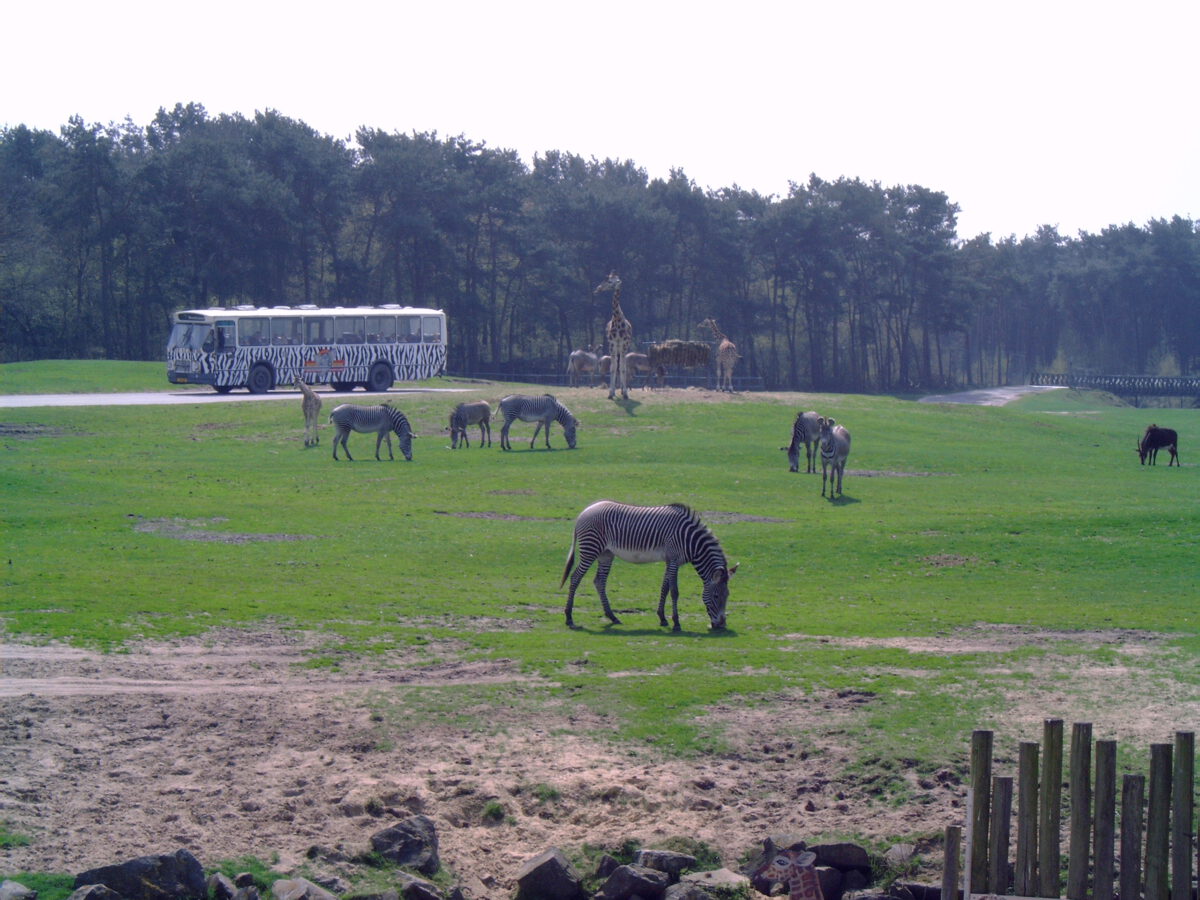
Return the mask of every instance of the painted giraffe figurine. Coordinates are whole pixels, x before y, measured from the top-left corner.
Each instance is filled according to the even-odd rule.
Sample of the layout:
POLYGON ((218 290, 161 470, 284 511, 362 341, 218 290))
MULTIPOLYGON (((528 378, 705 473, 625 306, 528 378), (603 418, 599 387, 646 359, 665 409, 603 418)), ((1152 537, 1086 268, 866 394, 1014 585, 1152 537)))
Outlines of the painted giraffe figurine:
POLYGON ((817 871, 815 867, 816 854, 799 846, 778 849, 775 854, 763 862, 754 872, 751 877, 752 885, 760 882, 781 883, 789 888, 789 900, 824 900, 817 871))
POLYGON ((318 420, 322 403, 322 399, 311 387, 304 382, 300 376, 296 376, 295 383, 302 393, 302 408, 305 419, 305 447, 319 445, 318 420))
POLYGON ((621 388, 622 398, 628 400, 628 394, 626 353, 633 349, 633 328, 620 306, 621 281, 616 272, 612 271, 606 280, 596 287, 594 294, 611 290, 613 294, 612 303, 612 316, 606 328, 606 332, 609 343, 609 353, 612 359, 610 373, 610 391, 607 399, 614 399, 616 386, 619 378, 621 388))
POLYGON ((719 330, 715 319, 708 317, 697 326, 710 328, 719 344, 716 355, 718 376, 717 381, 717 389, 733 392, 732 381, 733 371, 739 356, 735 343, 719 330))

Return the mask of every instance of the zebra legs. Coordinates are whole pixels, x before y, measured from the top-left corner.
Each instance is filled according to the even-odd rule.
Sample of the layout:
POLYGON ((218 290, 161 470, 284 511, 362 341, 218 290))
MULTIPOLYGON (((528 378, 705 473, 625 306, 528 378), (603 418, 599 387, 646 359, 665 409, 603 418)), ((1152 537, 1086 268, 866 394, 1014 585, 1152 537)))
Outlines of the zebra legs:
POLYGON ((348 428, 343 428, 339 426, 333 441, 333 459, 338 460, 337 449, 340 441, 348 460, 354 461, 349 451, 347 442, 350 431, 348 428))
MULTIPOLYGON (((605 551, 595 558, 597 569, 594 583, 601 600, 603 611, 613 624, 622 624, 612 610, 605 589, 608 574, 613 562, 614 556, 611 551, 605 551)), ((569 591, 565 609, 566 626, 575 628, 572 613, 575 594, 583 577, 594 560, 581 548, 577 564, 571 574, 569 591)), ((568 569, 574 554, 574 546, 572 547, 572 557, 568 559, 568 569)))
POLYGON ((682 631, 678 615, 678 598, 679 594, 677 577, 679 565, 668 561, 665 571, 661 589, 658 610, 660 625, 665 627, 668 623, 665 614, 665 602, 669 589, 672 599, 673 625, 673 631, 677 632, 682 631))
POLYGON ((394 461, 394 457, 392 449, 392 443, 390 437, 390 428, 389 430, 381 431, 377 434, 377 441, 375 455, 376 461, 381 461, 380 452, 380 444, 386 439, 390 460, 394 461))

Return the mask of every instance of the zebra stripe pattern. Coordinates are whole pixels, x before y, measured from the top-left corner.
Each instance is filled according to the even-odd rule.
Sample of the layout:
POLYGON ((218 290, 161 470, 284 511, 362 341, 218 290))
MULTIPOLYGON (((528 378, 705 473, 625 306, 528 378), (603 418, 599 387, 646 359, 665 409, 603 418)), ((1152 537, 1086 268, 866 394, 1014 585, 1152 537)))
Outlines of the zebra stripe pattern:
POLYGON ((799 412, 794 421, 790 446, 781 449, 787 449, 790 468, 791 472, 799 472, 799 447, 803 443, 806 456, 806 473, 815 473, 820 429, 819 421, 820 417, 815 411, 799 412))
POLYGON ((610 605, 606 592, 606 580, 615 557, 633 563, 666 562, 658 607, 659 624, 666 627, 665 602, 668 590, 672 596, 674 632, 681 631, 678 613, 678 570, 683 564, 691 563, 704 583, 702 599, 713 630, 726 628, 726 606, 729 594, 729 581, 738 566, 729 567, 725 554, 718 541, 690 508, 679 503, 663 506, 643 507, 602 500, 587 507, 578 516, 560 587, 571 577, 565 612, 567 627, 574 627, 572 612, 575 594, 583 577, 594 562, 598 565, 594 582, 606 616, 613 624, 621 624, 610 605))
POLYGON ((467 426, 477 424, 480 430, 479 447, 483 447, 485 430, 486 428, 487 446, 491 446, 490 420, 491 416, 491 407, 485 400, 468 403, 459 403, 450 414, 449 427, 451 438, 451 449, 456 449, 460 439, 469 449, 469 439, 467 433, 467 426))
POLYGON ((380 461, 380 445, 386 439, 390 459, 394 459, 390 435, 393 431, 399 438, 400 448, 406 460, 411 461, 413 433, 408 419, 401 411, 388 405, 364 406, 352 404, 341 404, 332 411, 329 420, 337 428, 333 442, 333 459, 338 460, 338 444, 342 445, 348 460, 353 460, 348 449, 347 440, 351 431, 377 434, 375 458, 380 461))
POLYGON ((834 498, 834 477, 836 476, 836 493, 842 495, 842 483, 846 460, 850 451, 851 440, 849 432, 832 418, 821 417, 819 421, 820 427, 820 446, 822 465, 822 496, 825 496, 825 486, 828 478, 830 499, 834 498))
POLYGON ((551 422, 558 422, 562 427, 569 449, 576 449, 576 429, 579 421, 551 393, 538 396, 528 395, 509 395, 500 400, 500 412, 505 419, 501 431, 501 449, 512 450, 508 435, 511 424, 515 420, 538 423, 530 443, 532 449, 539 431, 544 427, 546 448, 551 449, 549 438, 551 422))

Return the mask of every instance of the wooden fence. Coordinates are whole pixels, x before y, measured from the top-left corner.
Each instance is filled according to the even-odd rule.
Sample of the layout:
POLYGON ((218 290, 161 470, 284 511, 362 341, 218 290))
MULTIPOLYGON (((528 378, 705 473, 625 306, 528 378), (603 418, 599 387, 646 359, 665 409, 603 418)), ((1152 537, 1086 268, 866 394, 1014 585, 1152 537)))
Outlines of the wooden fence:
POLYGON ((1074 723, 1064 779, 1064 736, 1062 719, 1046 719, 1041 743, 1020 742, 1017 778, 992 774, 993 732, 980 730, 972 734, 971 771, 965 839, 962 826, 947 827, 941 900, 958 900, 960 883, 965 897, 971 893, 1085 900, 1193 900, 1192 873, 1200 869, 1195 837, 1195 733, 1177 731, 1173 743, 1150 745, 1148 788, 1146 775, 1126 774, 1122 779, 1119 810, 1117 799, 1117 742, 1092 739, 1091 723, 1074 723), (1012 851, 1014 797, 1016 801, 1015 856, 1012 851), (1064 892, 1063 845, 1067 848, 1064 892), (1063 811, 1067 811, 1065 840, 1063 833, 1063 811), (960 870, 960 851, 966 854, 960 870))

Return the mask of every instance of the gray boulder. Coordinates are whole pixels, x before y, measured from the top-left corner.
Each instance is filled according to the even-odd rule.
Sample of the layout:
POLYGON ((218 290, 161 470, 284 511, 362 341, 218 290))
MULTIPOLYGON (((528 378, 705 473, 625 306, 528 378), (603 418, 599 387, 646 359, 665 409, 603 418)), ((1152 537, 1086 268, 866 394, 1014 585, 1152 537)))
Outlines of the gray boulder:
POLYGON ((436 828, 432 820, 422 814, 408 818, 389 828, 377 833, 370 838, 371 849, 395 865, 412 867, 423 874, 433 876, 440 868, 436 828))
POLYGON ((694 869, 697 864, 697 858, 683 853, 663 850, 640 850, 634 859, 635 864, 666 873, 669 877, 669 883, 673 884, 678 882, 684 869, 694 869))
POLYGON ((274 900, 337 900, 336 895, 316 884, 304 878, 279 879, 272 884, 271 894, 274 900))
POLYGON ((552 848, 524 862, 516 877, 517 885, 515 900, 582 900, 585 895, 580 877, 560 850, 552 848))
POLYGON ((75 890, 68 898, 68 900, 122 900, 119 894, 102 884, 92 884, 83 886, 75 890))
POLYGON ((595 900, 630 900, 634 897, 639 897, 645 900, 655 900, 662 897, 669 885, 668 873, 638 865, 625 865, 615 870, 601 888, 595 895, 595 900))
POLYGON ((5 879, 0 884, 0 900, 36 900, 38 892, 14 881, 5 879))
POLYGON ((443 896, 440 890, 430 882, 407 873, 400 872, 397 877, 400 896, 406 900, 443 900, 443 896))
POLYGON ((104 885, 126 900, 204 900, 207 894, 207 884, 201 864, 188 850, 181 849, 172 854, 140 857, 127 862, 86 871, 76 876, 75 885, 76 889, 90 885, 104 885))

